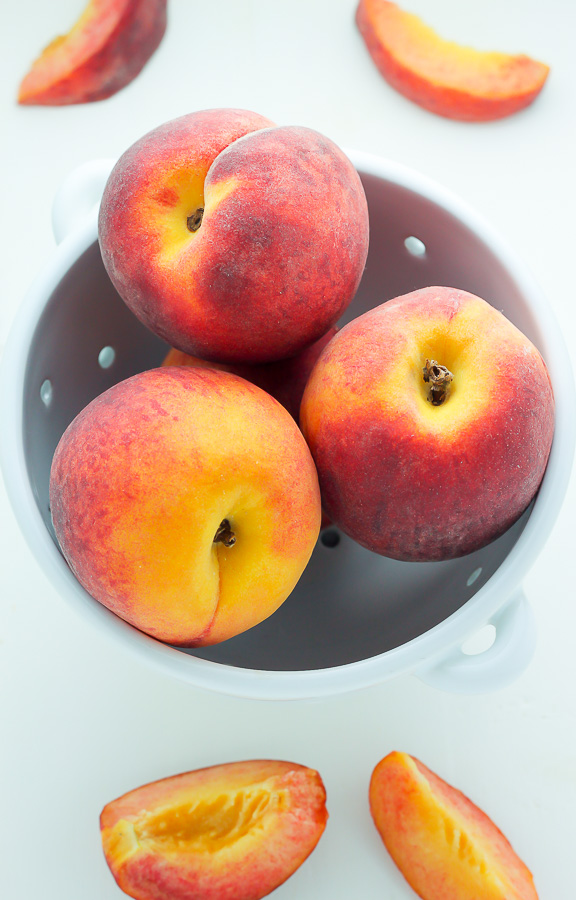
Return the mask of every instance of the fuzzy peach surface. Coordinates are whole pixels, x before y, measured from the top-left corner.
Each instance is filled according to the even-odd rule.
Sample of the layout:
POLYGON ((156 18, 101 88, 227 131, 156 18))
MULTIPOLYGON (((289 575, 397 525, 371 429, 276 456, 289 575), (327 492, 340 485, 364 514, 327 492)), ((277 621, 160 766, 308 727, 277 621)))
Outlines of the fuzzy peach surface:
POLYGON ((373 771, 369 788, 370 808, 377 829, 392 858, 414 891, 424 900, 538 900, 531 873, 514 851, 508 840, 489 818, 463 794, 442 780, 419 761, 405 753, 393 752, 380 761, 373 771))
POLYGON ((485 121, 505 117, 522 109, 532 103, 543 87, 549 73, 549 67, 522 54, 515 55, 477 50, 444 40, 416 16, 403 10, 388 0, 360 0, 356 15, 356 22, 371 55, 381 73, 396 90, 417 104, 441 116, 468 121, 485 121))
POLYGON ((103 811, 100 819, 103 848, 107 862, 120 888, 136 900, 258 900, 286 880, 308 857, 321 837, 327 818, 325 789, 318 772, 300 765, 282 761, 254 760, 211 767, 168 778, 139 788, 108 804, 103 811))
POLYGON ((374 551, 393 558, 416 561, 449 559, 473 551, 501 535, 526 509, 538 489, 546 467, 554 430, 554 401, 549 377, 540 353, 514 325, 482 299, 452 288, 431 287, 388 301, 346 325, 323 351, 311 375, 302 400, 300 422, 318 469, 323 505, 328 516, 355 540, 374 551), (441 406, 431 405, 422 371, 428 357, 447 367, 454 375, 447 401, 441 406))
POLYGON ((368 245, 368 213, 361 181, 349 160, 329 139, 307 128, 276 126, 257 114, 233 110, 206 110, 165 124, 138 141, 119 159, 106 186, 100 210, 99 239, 105 266, 118 292, 135 314, 171 345, 191 355, 222 362, 264 363, 295 355, 325 334, 353 298, 364 268, 368 245))
POLYGON ((52 467, 50 492, 53 523, 62 551, 79 581, 92 596, 137 628, 161 640, 180 645, 199 645, 219 642, 264 620, 286 599, 306 566, 320 529, 320 502, 316 471, 302 435, 288 413, 264 391, 233 375, 213 370, 172 367, 143 372, 111 388, 84 409, 65 432, 57 448, 52 467), (215 541, 216 532, 225 519, 237 539, 232 547, 215 541))
POLYGON ((19 87, 18 103, 30 105, 64 105, 97 101, 111 96, 135 78, 160 44, 166 29, 166 0, 91 0, 80 18, 68 34, 53 40, 34 63, 19 87))
POLYGON ((183 365, 205 367, 213 367, 234 373, 256 385, 269 393, 288 410, 295 420, 298 421, 301 400, 308 379, 314 365, 323 349, 337 332, 333 327, 323 337, 294 357, 275 362, 252 365, 214 363, 191 356, 173 348, 168 353, 163 362, 163 366, 176 365, 183 365))

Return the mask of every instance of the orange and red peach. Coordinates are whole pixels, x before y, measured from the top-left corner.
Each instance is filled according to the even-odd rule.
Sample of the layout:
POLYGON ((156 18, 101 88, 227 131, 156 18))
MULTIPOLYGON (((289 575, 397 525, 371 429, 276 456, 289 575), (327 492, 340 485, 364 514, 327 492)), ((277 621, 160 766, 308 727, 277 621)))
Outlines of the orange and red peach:
POLYGON ((295 355, 325 334, 353 298, 364 268, 368 244, 368 212, 362 185, 353 165, 334 143, 315 131, 300 127, 274 127, 270 121, 253 113, 218 109, 194 113, 163 125, 136 142, 118 161, 106 185, 100 210, 99 237, 104 263, 118 292, 135 314, 151 329, 176 348, 192 355, 222 362, 263 363, 295 355))
POLYGON ((323 337, 294 357, 260 365, 238 364, 229 364, 210 362, 187 354, 174 348, 169 351, 163 362, 163 366, 180 365, 214 368, 231 372, 247 380, 261 388, 271 395, 287 409, 297 422, 301 400, 308 379, 314 365, 323 349, 338 330, 332 327, 323 337))
POLYGON ((398 92, 429 111, 448 118, 471 121, 493 120, 513 114, 532 103, 543 87, 549 72, 548 66, 527 56, 481 51, 442 39, 416 15, 406 12, 389 0, 360 0, 356 15, 357 25, 369 51, 381 74, 398 92))
POLYGON ((414 891, 424 900, 470 900, 475 897, 484 900, 538 900, 531 873, 519 858, 506 838, 487 815, 458 790, 449 785, 416 759, 404 753, 392 752, 379 762, 372 774, 369 791, 370 808, 375 825, 390 855, 414 891))
POLYGON ((93 597, 140 630, 168 643, 184 646, 212 644, 242 632, 271 615, 292 591, 307 563, 318 537, 321 514, 316 471, 302 434, 288 412, 263 390, 232 374, 207 368, 169 367, 147 371, 117 384, 89 404, 68 427, 57 448, 52 465, 50 492, 53 523, 63 554, 80 582, 93 597))
POLYGON ((402 560, 427 561, 455 558, 480 548, 506 531, 528 506, 539 488, 550 452, 554 426, 554 402, 549 376, 541 355, 528 338, 491 305, 470 293, 446 287, 429 287, 389 301, 348 323, 325 348, 312 372, 302 400, 300 422, 318 470, 323 506, 328 516, 352 538, 377 553, 402 560))
POLYGON ((282 761, 254 760, 210 767, 165 779, 134 790, 107 805, 101 815, 101 834, 105 858, 119 887, 136 900, 222 900, 259 900, 287 880, 311 853, 322 836, 327 818, 325 789, 318 772, 300 765, 282 761))
POLYGON ((34 63, 19 87, 18 103, 29 105, 63 105, 90 102, 104 99, 112 95, 128 84, 137 76, 159 45, 166 29, 166 0, 90 0, 83 14, 68 34, 54 39, 34 63))

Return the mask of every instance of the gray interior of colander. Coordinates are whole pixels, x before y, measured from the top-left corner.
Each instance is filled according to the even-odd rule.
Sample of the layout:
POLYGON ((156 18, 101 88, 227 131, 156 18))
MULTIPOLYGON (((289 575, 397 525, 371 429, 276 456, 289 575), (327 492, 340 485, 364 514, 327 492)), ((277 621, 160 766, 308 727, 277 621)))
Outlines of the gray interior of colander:
MULTIPOLYGON (((236 666, 272 670, 298 670, 340 665, 377 655, 415 638, 460 608, 490 578, 516 542, 527 521, 528 512, 505 535, 482 550, 461 559, 438 563, 404 563, 386 559, 363 549, 333 527, 324 530, 300 582, 283 606, 269 619, 244 634, 213 647, 182 652, 236 666)), ((106 274, 95 242, 71 268, 52 295, 36 329, 28 359, 24 401, 24 445, 29 476, 41 515, 55 542, 48 501, 50 464, 59 438, 74 416, 98 394, 129 375, 160 364, 168 347, 146 330, 121 301, 106 274)), ((538 328, 515 283, 485 244, 471 231, 442 208, 407 189, 368 175, 362 177, 370 210, 370 250, 363 281, 343 323, 390 298, 426 285, 449 285, 477 293, 503 312, 538 345, 538 328)))

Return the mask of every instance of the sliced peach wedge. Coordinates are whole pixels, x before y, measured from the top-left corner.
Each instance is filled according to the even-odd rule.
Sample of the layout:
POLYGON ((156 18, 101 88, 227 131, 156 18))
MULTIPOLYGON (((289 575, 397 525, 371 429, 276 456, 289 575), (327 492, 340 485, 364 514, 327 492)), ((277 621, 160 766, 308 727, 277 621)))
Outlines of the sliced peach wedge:
POLYGON ((166 28, 166 0, 90 0, 82 15, 68 33, 53 40, 34 63, 20 85, 18 103, 26 105, 66 105, 102 100, 114 94, 135 78, 160 44, 166 28))
POLYGON ((484 813, 459 791, 447 784, 416 759, 404 753, 392 752, 379 762, 373 771, 369 791, 370 808, 377 829, 392 858, 414 891, 424 900, 538 900, 531 873, 518 857, 504 835, 484 813))
POLYGON ((527 56, 481 51, 444 40, 417 16, 405 11, 389 0, 360 0, 355 20, 373 59, 384 78, 400 93, 422 107, 444 117, 470 121, 487 121, 511 115, 532 103, 543 87, 549 72, 548 66, 527 56))
POLYGON ((300 765, 281 761, 254 760, 214 766, 161 780, 134 790, 107 805, 101 815, 101 834, 106 860, 119 887, 135 900, 204 900, 259 900, 289 878, 311 853, 322 835, 327 818, 325 789, 318 772, 300 765))

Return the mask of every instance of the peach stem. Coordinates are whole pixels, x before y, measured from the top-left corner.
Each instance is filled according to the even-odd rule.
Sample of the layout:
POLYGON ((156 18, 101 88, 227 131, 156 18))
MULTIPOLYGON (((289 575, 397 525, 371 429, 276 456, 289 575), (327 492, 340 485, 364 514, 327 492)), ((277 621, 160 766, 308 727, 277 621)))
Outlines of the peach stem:
POLYGON ((200 227, 203 218, 204 208, 199 207, 189 216, 187 218, 187 227, 190 232, 196 232, 200 227))
POLYGON ((443 404, 447 398, 450 384, 453 379, 453 374, 444 366, 440 365, 434 360, 427 359, 423 371, 423 380, 430 385, 429 397, 428 398, 433 405, 438 406, 443 404))
POLYGON ((231 530, 229 521, 225 518, 221 523, 216 532, 213 543, 221 542, 227 547, 232 547, 236 541, 236 537, 233 531, 231 530))

